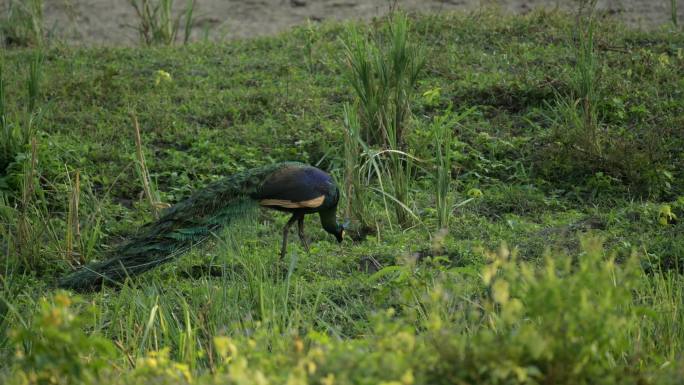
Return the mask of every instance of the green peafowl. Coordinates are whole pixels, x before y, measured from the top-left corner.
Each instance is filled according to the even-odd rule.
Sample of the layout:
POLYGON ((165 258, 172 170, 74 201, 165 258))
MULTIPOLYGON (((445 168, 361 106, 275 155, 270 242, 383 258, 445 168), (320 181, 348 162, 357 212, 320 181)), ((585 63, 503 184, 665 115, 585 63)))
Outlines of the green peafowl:
POLYGON ((280 259, 285 257, 289 229, 297 221, 299 238, 308 251, 304 230, 304 215, 318 212, 323 229, 336 237, 338 242, 342 242, 346 225, 339 224, 335 216, 339 197, 338 189, 331 176, 318 168, 295 162, 286 162, 248 170, 217 181, 198 191, 170 208, 157 221, 144 225, 138 233, 121 246, 116 248, 110 253, 111 257, 103 261, 92 263, 62 278, 59 283, 60 287, 86 291, 103 283, 117 283, 129 276, 136 275, 168 262, 209 238, 211 234, 260 206, 293 214, 284 227, 280 259))

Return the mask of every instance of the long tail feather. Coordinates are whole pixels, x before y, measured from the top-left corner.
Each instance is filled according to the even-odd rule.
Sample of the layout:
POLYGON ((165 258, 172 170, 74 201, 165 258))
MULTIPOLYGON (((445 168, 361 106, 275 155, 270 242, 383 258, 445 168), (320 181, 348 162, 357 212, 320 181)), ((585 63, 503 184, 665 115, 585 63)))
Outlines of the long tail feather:
POLYGON ((58 286, 76 290, 88 290, 104 283, 110 284, 122 282, 125 278, 136 275, 173 260, 209 238, 211 234, 256 209, 257 204, 250 196, 262 182, 264 177, 283 164, 277 164, 242 172, 213 183, 195 193, 185 200, 168 209, 161 218, 142 227, 137 235, 110 253, 111 257, 103 261, 91 263, 61 279, 58 286))

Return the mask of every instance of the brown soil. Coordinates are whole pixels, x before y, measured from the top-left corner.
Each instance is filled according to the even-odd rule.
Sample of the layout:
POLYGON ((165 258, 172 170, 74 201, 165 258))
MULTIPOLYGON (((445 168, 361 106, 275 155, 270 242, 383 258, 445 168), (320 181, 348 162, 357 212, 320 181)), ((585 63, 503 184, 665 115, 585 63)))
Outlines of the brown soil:
MULTIPOLYGON (((576 6, 578 0, 354 0, 197 0, 196 16, 197 24, 193 30, 193 39, 199 39, 207 30, 211 39, 223 39, 246 38, 277 33, 311 20, 316 21, 351 19, 369 19, 386 13, 393 3, 406 10, 428 12, 443 12, 457 10, 473 10, 484 5, 497 5, 506 12, 525 13, 537 7, 556 8, 571 8, 576 6)), ((101 45, 130 45, 137 43, 137 33, 134 27, 136 20, 135 13, 128 0, 45 0, 45 12, 46 26, 53 36, 70 44, 101 45)), ((651 28, 667 23, 670 19, 670 0, 599 0, 598 8, 634 27, 651 28)), ((684 19, 684 0, 679 0, 680 19, 684 19)), ((186 0, 176 0, 177 9, 183 8, 186 0)))

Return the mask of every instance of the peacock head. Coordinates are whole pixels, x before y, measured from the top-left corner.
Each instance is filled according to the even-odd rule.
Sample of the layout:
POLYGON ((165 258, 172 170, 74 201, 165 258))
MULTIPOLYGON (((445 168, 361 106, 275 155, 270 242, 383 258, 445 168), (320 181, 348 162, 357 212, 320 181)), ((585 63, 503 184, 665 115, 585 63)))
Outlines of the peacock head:
POLYGON ((345 233, 349 226, 350 221, 348 220, 342 224, 338 224, 336 233, 334 234, 338 242, 340 243, 342 242, 345 235, 345 233))

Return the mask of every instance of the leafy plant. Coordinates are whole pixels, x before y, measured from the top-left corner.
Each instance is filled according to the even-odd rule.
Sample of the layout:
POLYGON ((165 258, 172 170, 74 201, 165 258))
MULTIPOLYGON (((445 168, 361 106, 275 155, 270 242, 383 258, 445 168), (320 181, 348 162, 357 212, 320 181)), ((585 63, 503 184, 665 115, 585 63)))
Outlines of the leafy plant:
POLYGON ((10 340, 16 350, 14 364, 23 371, 16 372, 16 383, 59 384, 68 384, 75 380, 81 381, 86 380, 93 381, 101 370, 107 367, 108 359, 114 356, 115 349, 111 341, 96 335, 87 335, 83 330, 91 321, 94 308, 86 308, 86 313, 78 314, 74 306, 82 301, 78 298, 73 298, 61 291, 50 298, 42 298, 37 302, 38 308, 34 318, 10 331, 10 340))
POLYGON ((629 370, 632 361, 639 353, 638 347, 633 345, 633 336, 642 326, 646 331, 647 323, 640 322, 641 310, 633 303, 632 292, 639 288, 644 277, 635 256, 620 264, 604 252, 601 239, 586 236, 582 241, 582 253, 576 257, 549 254, 539 268, 517 260, 515 251, 504 246, 497 252, 488 254, 488 264, 482 271, 482 280, 488 286, 487 295, 477 308, 470 308, 471 316, 463 315, 460 324, 472 317, 482 320, 479 324, 470 319, 466 337, 437 338, 448 334, 452 324, 443 319, 431 321, 435 325, 445 325, 431 332, 435 337, 437 351, 441 352, 438 368, 431 378, 459 378, 466 383, 545 383, 568 384, 591 383, 597 378, 616 383, 640 377, 629 370))

